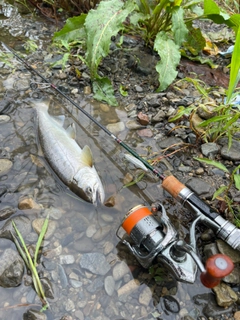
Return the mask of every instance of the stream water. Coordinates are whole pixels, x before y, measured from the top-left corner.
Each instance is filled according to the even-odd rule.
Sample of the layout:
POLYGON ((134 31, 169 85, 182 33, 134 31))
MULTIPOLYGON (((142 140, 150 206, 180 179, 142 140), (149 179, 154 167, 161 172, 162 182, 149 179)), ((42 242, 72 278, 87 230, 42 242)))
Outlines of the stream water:
MULTIPOLYGON (((123 158, 124 150, 79 111, 49 90, 35 92, 30 89, 31 74, 14 60, 11 68, 0 62, 1 100, 12 98, 3 111, 10 118, 0 123, 0 159, 10 159, 13 165, 8 173, 0 176, 0 187, 7 190, 1 197, 1 207, 8 205, 16 209, 15 217, 23 213, 32 221, 44 217, 50 209, 50 219, 54 221, 55 230, 49 239, 44 241, 38 268, 44 277, 48 278, 53 287, 54 296, 49 301, 51 308, 44 312, 48 320, 72 319, 87 320, 154 319, 205 319, 201 310, 213 307, 217 310, 214 295, 200 284, 198 275, 195 284, 177 283, 168 273, 162 272, 160 281, 156 282, 148 271, 142 268, 124 245, 120 243, 116 235, 116 231, 126 212, 134 206, 142 203, 148 206, 155 200, 162 200, 171 219, 182 235, 186 237, 188 219, 179 205, 174 204, 162 194, 157 180, 147 176, 139 183, 128 188, 123 188, 123 180, 130 167, 123 158), (75 121, 77 129, 77 141, 82 146, 88 144, 92 150, 96 167, 103 182, 107 199, 111 197, 115 200, 113 207, 100 206, 96 207, 78 198, 63 185, 49 167, 44 157, 39 151, 35 113, 29 102, 36 94, 53 100, 53 112, 65 114, 65 126, 75 121), (107 274, 91 270, 91 263, 84 269, 80 263, 83 255, 99 252, 109 266, 107 274), (24 210, 18 210, 19 202, 24 198, 30 198, 43 207, 24 210), (122 295, 120 288, 132 282, 134 278, 136 284, 122 295)), ((53 32, 54 26, 28 15, 19 15, 14 7, 0 0, 0 40, 16 47, 18 42, 23 42, 25 38, 37 39, 40 46, 44 46, 43 33, 53 32), (38 29, 39 25, 43 31, 39 37, 38 29), (18 23, 16 29, 14 23, 18 23)), ((22 284, 15 288, 0 288, 0 319, 5 320, 27 319, 24 313, 30 309, 41 310, 41 303, 31 285, 26 285, 29 277, 26 272, 22 284)), ((126 120, 127 115, 123 108, 110 108, 107 112, 103 112, 99 103, 83 98, 76 102, 104 125, 126 120)), ((131 130, 126 129, 118 136, 136 150, 141 143, 144 147, 155 142, 136 140, 131 130)), ((15 245, 10 240, 0 239, 0 253, 9 247, 15 249, 15 245)), ((28 245, 36 245, 36 235, 33 229, 26 241, 28 245)), ((1 228, 7 221, 0 221, 1 228)), ((219 309, 219 319, 223 309, 219 309)))

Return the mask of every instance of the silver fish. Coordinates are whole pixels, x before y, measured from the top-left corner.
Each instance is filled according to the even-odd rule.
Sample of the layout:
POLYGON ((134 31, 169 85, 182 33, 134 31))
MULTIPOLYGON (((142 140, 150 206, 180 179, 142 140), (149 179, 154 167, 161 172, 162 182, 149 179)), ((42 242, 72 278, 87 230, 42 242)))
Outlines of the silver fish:
POLYGON ((105 196, 103 185, 93 164, 93 160, 92 153, 89 147, 86 144, 82 150, 75 140, 76 134, 75 124, 70 125, 66 130, 63 128, 64 116, 58 120, 48 114, 48 105, 43 101, 35 101, 34 106, 37 112, 39 137, 39 141, 45 156, 51 167, 57 175, 72 191, 85 200, 95 204, 99 202, 103 203, 105 196))

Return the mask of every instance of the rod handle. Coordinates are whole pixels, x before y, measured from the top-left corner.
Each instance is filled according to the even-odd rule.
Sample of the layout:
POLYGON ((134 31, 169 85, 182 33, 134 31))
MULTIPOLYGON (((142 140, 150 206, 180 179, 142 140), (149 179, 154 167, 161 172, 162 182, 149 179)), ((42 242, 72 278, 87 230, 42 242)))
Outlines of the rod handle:
POLYGON ((162 187, 171 195, 175 198, 177 198, 179 194, 185 187, 185 185, 183 184, 176 178, 172 175, 170 175, 165 178, 162 183, 162 187))
POLYGON ((212 288, 216 286, 220 283, 221 279, 223 278, 232 272, 234 268, 234 265, 231 259, 227 256, 223 254, 218 254, 211 256, 206 262, 205 268, 206 270, 205 272, 201 273, 200 278, 203 285, 208 288, 212 288))

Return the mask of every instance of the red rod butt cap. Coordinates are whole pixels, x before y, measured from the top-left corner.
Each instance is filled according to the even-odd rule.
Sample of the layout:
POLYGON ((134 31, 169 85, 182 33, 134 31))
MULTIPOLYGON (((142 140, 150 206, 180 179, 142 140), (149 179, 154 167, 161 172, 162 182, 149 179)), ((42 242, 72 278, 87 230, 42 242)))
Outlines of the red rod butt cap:
POLYGON ((221 254, 216 254, 208 259, 206 262, 206 272, 202 273, 200 276, 201 281, 204 286, 208 288, 212 288, 216 286, 220 283, 221 279, 223 278, 232 272, 234 268, 234 265, 232 261, 228 256, 221 254))

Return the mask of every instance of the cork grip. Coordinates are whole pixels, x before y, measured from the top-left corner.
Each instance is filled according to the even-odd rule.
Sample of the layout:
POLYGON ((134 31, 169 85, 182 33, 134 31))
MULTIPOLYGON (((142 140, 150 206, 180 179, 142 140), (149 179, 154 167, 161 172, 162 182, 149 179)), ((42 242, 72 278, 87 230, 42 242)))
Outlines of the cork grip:
POLYGON ((180 191, 186 186, 179 181, 173 176, 172 175, 165 178, 162 183, 162 186, 164 189, 165 190, 175 198, 177 197, 180 191))

